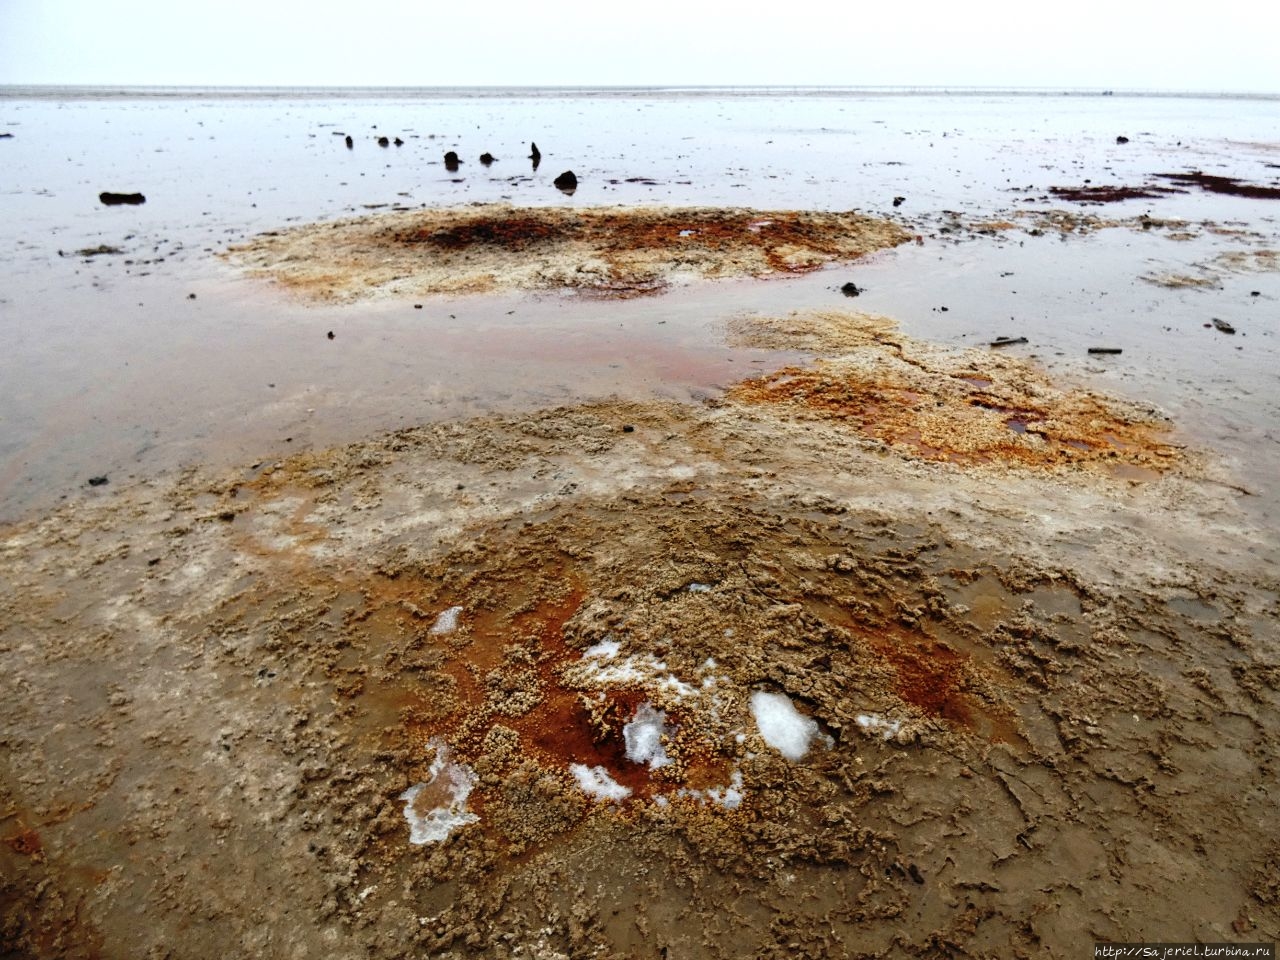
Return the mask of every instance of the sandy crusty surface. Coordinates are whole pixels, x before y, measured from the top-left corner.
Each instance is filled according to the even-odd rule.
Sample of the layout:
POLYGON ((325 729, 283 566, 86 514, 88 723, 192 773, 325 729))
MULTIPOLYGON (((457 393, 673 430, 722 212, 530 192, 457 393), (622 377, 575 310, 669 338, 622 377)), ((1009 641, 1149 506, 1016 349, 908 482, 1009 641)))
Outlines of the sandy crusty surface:
POLYGON ((948 351, 906 338, 880 317, 828 313, 742 320, 729 336, 822 352, 821 361, 747 381, 707 404, 602 402, 418 427, 223 473, 205 471, 117 488, 0 532, 0 643, 8 690, 0 705, 0 941, 9 956, 831 957, 1075 957, 1089 940, 1273 940, 1280 926, 1275 786, 1280 699, 1279 585, 1217 467, 1153 412, 1051 380, 1029 363, 988 351, 948 351), (450 799, 432 764, 445 759, 470 771, 469 820, 442 841, 413 845, 402 792, 419 783, 418 815, 450 799), (749 707, 755 692, 785 693, 818 727, 808 754, 790 761, 762 740, 749 707), (665 713, 668 765, 654 769, 627 760, 622 728, 644 703, 665 713), (615 803, 582 792, 573 766, 602 767, 631 794, 615 803))
POLYGON ((570 289, 611 298, 657 293, 674 282, 696 278, 763 277, 801 273, 908 241, 913 235, 892 221, 853 213, 754 210, 735 208, 617 207, 569 208, 490 204, 374 215, 264 234, 229 249, 227 256, 235 263, 307 299, 345 302, 371 297, 483 292, 504 289, 570 289))

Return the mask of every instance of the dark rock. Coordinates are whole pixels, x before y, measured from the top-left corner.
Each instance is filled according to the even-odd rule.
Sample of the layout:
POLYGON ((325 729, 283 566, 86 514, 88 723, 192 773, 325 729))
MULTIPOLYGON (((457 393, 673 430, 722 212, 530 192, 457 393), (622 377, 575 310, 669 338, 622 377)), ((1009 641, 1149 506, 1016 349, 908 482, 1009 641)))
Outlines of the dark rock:
POLYGON ((1028 343, 1027 337, 1012 337, 1002 336, 990 342, 990 347, 1001 347, 1018 344, 1024 344, 1028 343))
POLYGON ((6 132, 4 133, 0 133, 0 139, 6 139, 13 138, 14 135, 10 132, 6 132))
POLYGON ((541 154, 537 147, 536 143, 531 143, 531 151, 529 158, 531 159, 533 172, 536 172, 541 162, 541 154))
POLYGON ((634 432, 634 426, 630 424, 627 424, 622 427, 622 431, 625 433, 630 433, 634 432))
POLYGON ((1233 325, 1225 321, 1218 318, 1212 318, 1212 324, 1217 330, 1225 334, 1235 334, 1236 331, 1233 325))
POLYGON ((1261 291, 1253 290, 1255 291, 1250 291, 1250 297, 1257 297, 1261 296, 1261 291))
POLYGON ((197 299, 197 295, 194 293, 189 293, 186 299, 193 300, 197 299))
POLYGON ((1116 144, 1125 144, 1129 142, 1129 138, 1122 136, 1116 136, 1116 144))
POLYGON ((404 142, 400 137, 396 137, 393 141, 394 145, 398 147, 402 146, 404 142))
POLYGON ((390 144, 390 140, 385 136, 381 136, 377 138, 377 142, 380 147, 388 147, 390 144))
POLYGON ((847 297, 857 297, 862 291, 862 289, 858 287, 852 282, 847 282, 841 286, 841 292, 847 297))
POLYGON ((124 251, 120 248, 104 244, 95 247, 85 248, 75 251, 76 256, 84 257, 86 258, 101 255, 115 255, 122 254, 124 251))
POLYGON ((455 151, 449 151, 444 156, 444 163, 448 171, 453 172, 457 172, 460 162, 459 157, 455 151))
POLYGON ((892 204, 895 208, 899 207, 905 202, 906 198, 902 196, 895 196, 893 199, 892 204))
POLYGON ((353 149, 354 143, 353 138, 349 135, 345 135, 345 143, 348 149, 353 149))
POLYGON ((483 165, 488 166, 492 164, 495 158, 489 153, 485 152, 480 156, 479 160, 483 165))
POLYGON ((577 188, 578 182, 575 174, 571 170, 564 172, 555 178, 554 182, 554 186, 563 192, 570 193, 574 192, 577 188))
POLYGON ((1092 355, 1118 355, 1122 353, 1122 348, 1091 347, 1086 351, 1092 355))
POLYGON ((94 487, 105 485, 109 482, 108 477, 104 476, 96 476, 88 478, 88 485, 94 487))
POLYGON ((125 193, 103 192, 99 195, 100 202, 106 205, 138 205, 146 202, 144 194, 138 193, 125 193))
POLYGON ((327 339, 331 340, 335 339, 335 334, 331 329, 327 334, 327 339))

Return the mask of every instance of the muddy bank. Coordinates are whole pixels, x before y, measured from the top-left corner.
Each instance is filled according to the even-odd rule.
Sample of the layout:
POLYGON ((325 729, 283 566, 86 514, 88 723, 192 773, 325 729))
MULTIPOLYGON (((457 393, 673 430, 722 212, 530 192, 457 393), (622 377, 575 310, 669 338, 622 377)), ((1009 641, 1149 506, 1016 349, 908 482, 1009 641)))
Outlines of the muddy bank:
MULTIPOLYGON (((869 434, 858 421, 733 394, 704 404, 606 402, 424 426, 217 475, 203 472, 99 494, 0 535, 0 642, 15 689, 0 717, 4 936, 17 955, 132 955, 318 952, 344 957, 421 950, 444 956, 827 956, 839 951, 911 956, 1075 956, 1081 929, 1109 939, 1271 939, 1280 925, 1270 782, 1280 699, 1276 580, 1249 561, 1254 537, 1211 465, 1183 450, 1139 483, 1082 464, 939 460, 915 443, 869 434)), ((851 314, 744 320, 733 336, 824 348, 819 370, 873 367, 882 373, 928 352, 879 320, 851 314)), ((953 404, 952 372, 990 378, 985 393, 1084 397, 1013 358, 939 352, 919 367, 910 405, 953 404)), ((1099 431, 1136 412, 1093 396, 1099 431)))
POLYGON ((762 277, 809 272, 831 261, 848 260, 907 241, 912 235, 896 223, 857 214, 670 207, 518 208, 505 205, 484 205, 399 213, 312 225, 261 235, 228 251, 232 261, 309 299, 346 301, 381 295, 404 296, 506 289, 569 289, 618 298, 659 292, 680 279, 747 276, 762 277))

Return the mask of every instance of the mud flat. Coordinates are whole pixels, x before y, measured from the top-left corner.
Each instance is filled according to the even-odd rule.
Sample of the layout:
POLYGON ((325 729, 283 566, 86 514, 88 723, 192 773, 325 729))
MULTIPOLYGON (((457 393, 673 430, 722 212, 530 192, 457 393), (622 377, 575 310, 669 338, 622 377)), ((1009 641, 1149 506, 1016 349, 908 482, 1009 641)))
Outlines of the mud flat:
POLYGON ((570 289, 616 297, 658 293, 677 279, 782 275, 808 272, 835 260, 847 260, 907 241, 912 235, 896 223, 857 214, 670 207, 535 208, 488 204, 400 213, 305 226, 257 237, 228 251, 231 260, 310 299, 350 301, 377 295, 412 295, 489 291, 499 289, 570 289))
MULTIPOLYGON (((416 427, 228 472, 201 471, 102 491, 0 534, 0 640, 10 692, 0 715, 0 904, 8 956, 244 955, 581 957, 1078 956, 1086 940, 1274 940, 1280 928, 1275 782, 1280 704, 1279 583, 1254 557, 1261 537, 1239 512, 1230 477, 1155 411, 1052 379, 1028 361, 987 350, 944 349, 903 336, 890 321, 851 312, 742 317, 726 333, 740 342, 817 352, 821 359, 747 379, 706 403, 598 402, 416 427)), ((353 297, 356 289, 330 276, 302 288, 353 297)))

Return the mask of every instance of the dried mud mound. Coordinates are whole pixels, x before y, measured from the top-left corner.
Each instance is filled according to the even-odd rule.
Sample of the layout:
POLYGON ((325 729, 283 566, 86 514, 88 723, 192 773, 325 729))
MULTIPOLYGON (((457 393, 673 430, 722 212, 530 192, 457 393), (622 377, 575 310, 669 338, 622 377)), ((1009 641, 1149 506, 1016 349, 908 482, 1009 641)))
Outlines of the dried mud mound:
MULTIPOLYGON (((1114 940, 1273 939, 1277 931, 1274 771, 1280 707, 1279 584, 1248 560, 1251 536, 1224 491, 1177 461, 1152 482, 1132 483, 1084 469, 1046 471, 1020 460, 956 464, 852 430, 842 417, 798 417, 793 404, 728 399, 707 405, 601 403, 413 429, 216 477, 194 472, 170 482, 113 490, 0 534, 0 644, 13 693, 0 708, 0 931, 14 956, 256 955, 588 957, 1077 956, 1081 935, 1114 940)), ((874 318, 801 316, 743 323, 738 336, 808 340, 828 352, 915 349, 874 318)))
POLYGON ((417 295, 485 291, 506 288, 567 289, 621 298, 661 291, 676 278, 762 277, 808 272, 832 261, 849 260, 907 241, 911 235, 892 222, 856 214, 711 208, 515 208, 501 204, 389 214, 308 226, 263 235, 229 250, 227 256, 248 269, 310 299, 348 301, 376 295, 417 295))
POLYGON ((833 420, 869 438, 924 459, 963 464, 1018 463, 1034 467, 1085 466, 1128 479, 1150 479, 1184 459, 1180 448, 1169 441, 1169 427, 1157 412, 1084 391, 1062 389, 1036 367, 986 351, 945 349, 900 335, 888 319, 853 314, 814 312, 783 318, 744 318, 731 326, 736 340, 747 346, 812 350, 832 355, 809 367, 789 367, 738 384, 727 393, 736 402, 782 406, 799 415, 833 420))

